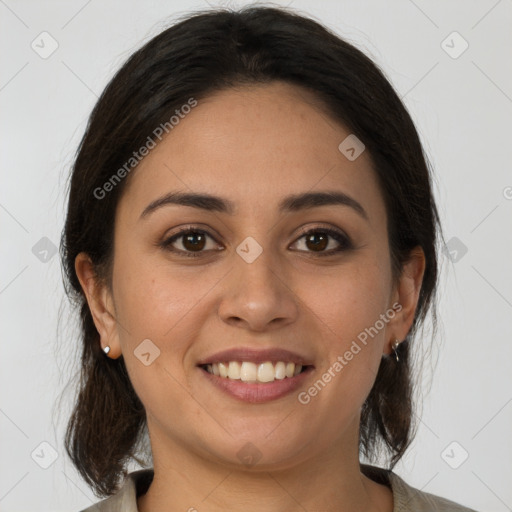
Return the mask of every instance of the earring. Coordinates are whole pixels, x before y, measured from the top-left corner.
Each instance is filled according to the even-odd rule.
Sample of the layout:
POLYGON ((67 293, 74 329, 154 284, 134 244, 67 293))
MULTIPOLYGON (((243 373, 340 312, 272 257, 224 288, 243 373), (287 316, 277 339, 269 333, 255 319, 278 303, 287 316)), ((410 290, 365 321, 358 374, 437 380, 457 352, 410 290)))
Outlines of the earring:
POLYGON ((392 349, 395 355, 396 360, 397 362, 399 361, 398 352, 397 354, 397 349, 400 343, 398 339, 395 339, 395 340, 392 345, 392 349))
POLYGON ((105 354, 108 354, 109 353, 111 349, 110 350, 110 346, 107 345, 103 350, 105 354))

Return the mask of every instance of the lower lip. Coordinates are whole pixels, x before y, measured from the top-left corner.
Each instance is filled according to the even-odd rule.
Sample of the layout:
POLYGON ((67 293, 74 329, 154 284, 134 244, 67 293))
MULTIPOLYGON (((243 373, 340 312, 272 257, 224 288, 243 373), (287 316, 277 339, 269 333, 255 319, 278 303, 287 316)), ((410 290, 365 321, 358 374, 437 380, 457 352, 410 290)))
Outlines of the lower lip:
POLYGON ((240 380, 225 378, 217 376, 208 372, 202 368, 198 367, 199 371, 214 385, 229 395, 239 400, 251 403, 262 403, 278 399, 296 391, 310 375, 314 368, 310 366, 304 371, 296 376, 266 383, 247 383, 240 380))

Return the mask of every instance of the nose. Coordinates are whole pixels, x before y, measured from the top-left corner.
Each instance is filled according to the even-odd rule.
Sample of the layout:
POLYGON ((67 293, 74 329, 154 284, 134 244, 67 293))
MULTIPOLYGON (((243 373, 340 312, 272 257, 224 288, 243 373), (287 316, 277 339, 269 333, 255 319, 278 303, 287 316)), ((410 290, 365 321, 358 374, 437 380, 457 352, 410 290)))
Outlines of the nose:
POLYGON ((298 314, 298 298, 294 291, 289 272, 284 269, 275 261, 270 262, 270 252, 264 250, 255 261, 249 263, 237 255, 234 256, 234 267, 223 283, 222 297, 218 312, 221 319, 226 323, 253 331, 266 331, 281 328, 295 321, 298 314))

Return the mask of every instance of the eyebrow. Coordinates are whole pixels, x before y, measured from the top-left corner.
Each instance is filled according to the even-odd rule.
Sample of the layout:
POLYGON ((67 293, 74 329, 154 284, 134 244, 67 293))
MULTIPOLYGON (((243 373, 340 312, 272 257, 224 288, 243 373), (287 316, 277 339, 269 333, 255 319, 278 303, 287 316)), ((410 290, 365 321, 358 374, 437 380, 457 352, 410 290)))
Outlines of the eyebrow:
MULTIPOLYGON (((368 216, 362 205, 352 197, 340 191, 320 191, 316 192, 309 192, 287 196, 279 204, 278 209, 280 213, 294 212, 324 206, 343 206, 350 207, 364 219, 368 221, 368 216)), ((162 207, 168 205, 176 205, 187 206, 214 212, 225 213, 233 216, 235 209, 235 204, 231 201, 227 199, 205 193, 195 193, 171 192, 153 201, 145 208, 140 216, 140 219, 147 217, 149 214, 162 207)))

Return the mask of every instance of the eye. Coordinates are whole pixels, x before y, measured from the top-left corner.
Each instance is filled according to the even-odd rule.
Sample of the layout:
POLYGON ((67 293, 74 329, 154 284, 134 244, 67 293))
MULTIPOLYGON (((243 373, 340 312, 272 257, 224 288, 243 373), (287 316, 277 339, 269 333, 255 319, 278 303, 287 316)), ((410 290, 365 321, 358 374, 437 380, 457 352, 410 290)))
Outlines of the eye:
MULTIPOLYGON (((317 256, 327 256, 351 249, 353 245, 348 236, 341 231, 330 228, 314 228, 306 231, 291 245, 298 245, 299 247, 295 249, 304 252, 316 253, 317 256)), ((165 240, 159 245, 164 249, 185 257, 198 257, 207 251, 218 250, 222 250, 216 242, 213 236, 205 230, 191 227, 185 227, 165 240)))
POLYGON ((318 256, 327 256, 351 249, 353 246, 348 236, 342 232, 331 228, 314 228, 305 232, 294 244, 298 244, 300 246, 298 250, 303 251, 317 253, 318 256))
POLYGON ((216 243, 208 244, 208 239, 215 242, 214 238, 206 231, 195 228, 185 228, 163 241, 160 245, 165 249, 187 257, 195 257, 199 256, 204 252, 210 250, 219 250, 216 243))

